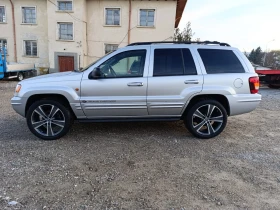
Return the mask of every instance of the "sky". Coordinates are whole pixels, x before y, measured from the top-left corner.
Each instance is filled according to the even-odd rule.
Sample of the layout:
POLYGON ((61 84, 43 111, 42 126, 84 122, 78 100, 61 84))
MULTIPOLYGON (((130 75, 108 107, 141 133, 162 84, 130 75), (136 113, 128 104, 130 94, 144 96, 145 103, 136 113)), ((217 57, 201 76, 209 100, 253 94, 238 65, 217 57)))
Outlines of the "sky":
POLYGON ((180 23, 179 28, 183 29, 188 21, 190 21, 193 32, 195 32, 194 39, 199 38, 203 41, 204 40, 225 42, 231 45, 231 46, 239 48, 239 50, 249 52, 253 49, 259 46, 261 47, 263 51, 280 49, 280 0, 188 0, 180 23))

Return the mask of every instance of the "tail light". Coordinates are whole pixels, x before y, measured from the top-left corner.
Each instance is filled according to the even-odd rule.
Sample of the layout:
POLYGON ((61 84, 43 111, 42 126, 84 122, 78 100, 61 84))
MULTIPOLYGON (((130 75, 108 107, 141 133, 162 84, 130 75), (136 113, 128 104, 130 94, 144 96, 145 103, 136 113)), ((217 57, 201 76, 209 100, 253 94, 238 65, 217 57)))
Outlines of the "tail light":
POLYGON ((258 93, 260 84, 259 79, 259 77, 250 77, 249 80, 250 91, 253 95, 254 94, 258 93))

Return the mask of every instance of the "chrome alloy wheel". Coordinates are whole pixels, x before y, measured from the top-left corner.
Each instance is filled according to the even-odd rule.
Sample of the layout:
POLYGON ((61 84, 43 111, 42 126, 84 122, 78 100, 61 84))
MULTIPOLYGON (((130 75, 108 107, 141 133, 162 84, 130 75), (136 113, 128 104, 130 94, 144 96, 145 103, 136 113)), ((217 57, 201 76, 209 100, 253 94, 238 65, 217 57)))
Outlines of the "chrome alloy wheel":
POLYGON ((31 123, 34 129, 40 134, 44 136, 55 136, 59 134, 63 129, 65 125, 65 117, 62 111, 57 107, 53 105, 49 104, 44 104, 39 106, 32 112, 31 119, 31 123))
POLYGON ((222 126, 224 121, 224 117, 222 111, 216 106, 212 104, 205 104, 196 109, 192 116, 192 125, 196 132, 202 135, 212 135, 216 133, 222 126))

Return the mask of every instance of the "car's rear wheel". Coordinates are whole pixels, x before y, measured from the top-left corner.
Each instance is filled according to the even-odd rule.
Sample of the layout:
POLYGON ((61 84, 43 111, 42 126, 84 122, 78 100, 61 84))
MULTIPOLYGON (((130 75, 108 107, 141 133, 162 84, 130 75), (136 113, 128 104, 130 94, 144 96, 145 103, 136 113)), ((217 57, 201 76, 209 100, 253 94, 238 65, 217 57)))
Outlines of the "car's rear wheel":
POLYGON ((55 140, 60 138, 67 134, 72 124, 73 120, 72 115, 68 107, 58 102, 51 100, 40 100, 31 105, 27 112, 26 118, 28 126, 31 132, 36 136, 44 140, 55 140))
POLYGON ((199 138, 205 139, 212 138, 220 134, 224 129, 227 123, 227 113, 225 109, 222 104, 217 101, 213 100, 204 100, 199 102, 192 106, 188 113, 184 122, 188 130, 195 136, 199 138))

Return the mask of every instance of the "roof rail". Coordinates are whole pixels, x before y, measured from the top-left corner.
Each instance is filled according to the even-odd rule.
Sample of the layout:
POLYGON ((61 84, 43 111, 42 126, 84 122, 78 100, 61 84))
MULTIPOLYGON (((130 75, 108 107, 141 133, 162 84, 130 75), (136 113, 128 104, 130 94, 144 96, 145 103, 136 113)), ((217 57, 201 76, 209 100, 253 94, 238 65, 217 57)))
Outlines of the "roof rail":
POLYGON ((211 44, 223 46, 227 46, 230 47, 230 45, 229 44, 215 41, 201 41, 203 42, 197 41, 184 42, 168 41, 164 41, 160 42, 140 42, 132 43, 126 46, 146 45, 159 44, 197 44, 206 45, 211 44))

